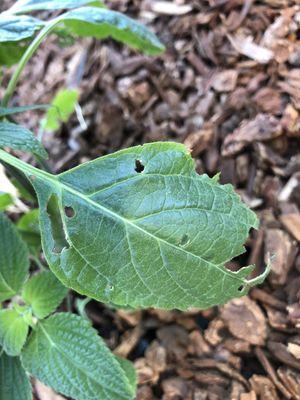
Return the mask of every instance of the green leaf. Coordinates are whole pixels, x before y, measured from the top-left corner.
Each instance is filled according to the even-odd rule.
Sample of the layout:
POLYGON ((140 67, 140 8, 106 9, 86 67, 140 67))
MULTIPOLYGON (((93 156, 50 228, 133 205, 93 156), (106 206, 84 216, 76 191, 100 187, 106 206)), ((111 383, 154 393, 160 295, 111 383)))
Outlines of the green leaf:
POLYGON ((21 364, 19 357, 11 357, 2 352, 0 348, 0 400, 32 400, 32 395, 30 382, 24 369, 21 364))
POLYGON ((22 296, 26 303, 31 306, 33 313, 36 317, 40 319, 44 318, 54 311, 61 303, 67 293, 68 289, 62 285, 51 271, 44 271, 34 276, 25 284, 23 289, 22 296))
POLYGON ((205 175, 200 176, 195 172, 193 160, 183 145, 172 143, 153 143, 124 150, 81 165, 57 176, 40 171, 0 151, 1 158, 21 169, 29 176, 38 195, 43 248, 50 267, 63 284, 85 295, 104 302, 135 307, 152 307, 185 309, 191 307, 206 308, 246 294, 251 286, 262 281, 269 271, 252 280, 246 279, 254 267, 250 266, 234 272, 227 269, 224 264, 244 251, 243 243, 247 240, 250 227, 257 227, 258 222, 254 213, 243 204, 230 185, 220 185, 205 175))
POLYGON ((0 302, 10 298, 19 292, 27 276, 29 266, 28 253, 28 249, 20 237, 15 227, 9 219, 4 214, 0 213, 0 292, 0 302))
POLYGON ((19 16, 10 15, 6 13, 2 13, 0 16, 0 42, 9 42, 20 41, 24 39, 32 37, 36 31, 40 29, 44 25, 43 21, 41 21, 35 18, 28 16, 21 15, 19 16))
POLYGON ((43 158, 48 158, 47 152, 39 141, 34 135, 34 134, 27 129, 19 125, 13 123, 7 122, 0 122, 0 147, 7 147, 11 148, 15 150, 20 150, 30 152, 35 154, 43 158))
POLYGON ((18 14, 23 13, 27 13, 32 11, 41 10, 55 10, 70 9, 79 7, 87 5, 94 6, 103 6, 102 2, 98 0, 19 0, 9 9, 9 13, 18 14))
POLYGON ((14 199, 12 197, 9 193, 6 193, 0 192, 0 212, 5 210, 11 205, 14 203, 14 199))
POLYGON ((28 324, 22 313, 20 313, 13 309, 5 309, 0 311, 0 343, 5 351, 8 355, 13 356, 19 355, 24 344, 26 340, 29 328, 28 324))
POLYGON ((52 103, 52 107, 48 111, 43 125, 44 129, 52 131, 57 130, 60 126, 61 122, 67 122, 74 111, 79 97, 78 90, 74 89, 61 89, 56 95, 52 103))
POLYGON ((124 371, 126 375, 131 387, 132 387, 132 391, 135 392, 137 388, 137 376, 136 371, 132 363, 129 361, 125 359, 118 356, 115 356, 115 357, 124 371))
POLYGON ((28 212, 21 217, 17 223, 17 227, 23 239, 27 244, 30 249, 41 249, 41 239, 39 225, 39 209, 33 209, 28 212))
POLYGON ((28 111, 36 110, 41 109, 49 109, 50 105, 27 105, 29 106, 10 107, 1 107, 0 105, 0 117, 5 117, 11 115, 28 111))
POLYGON ((9 42, 3 43, 4 42, 0 43, 0 65, 3 65, 9 67, 17 63, 25 52, 26 48, 23 42, 9 42))
POLYGON ((143 25, 120 13, 102 8, 90 7, 83 7, 78 9, 72 10, 62 15, 59 19, 71 32, 79 36, 92 36, 99 39, 110 37, 116 40, 126 44, 143 52, 154 55, 159 54, 164 51, 164 47, 154 34, 143 25))
POLYGON ((38 379, 55 390, 73 398, 77 400, 92 400, 96 399, 107 400, 121 400, 134 398, 134 392, 123 370, 113 355, 87 320, 73 314, 65 313, 58 313, 39 323, 36 330, 32 333, 22 353, 22 363, 25 369, 38 379))

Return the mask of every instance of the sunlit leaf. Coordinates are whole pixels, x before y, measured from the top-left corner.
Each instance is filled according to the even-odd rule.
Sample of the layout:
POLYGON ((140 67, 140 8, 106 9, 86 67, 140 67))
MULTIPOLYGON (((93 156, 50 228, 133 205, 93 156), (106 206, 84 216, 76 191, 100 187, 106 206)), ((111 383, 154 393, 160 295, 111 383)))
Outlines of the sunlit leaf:
POLYGON ((200 177, 195 171, 194 162, 183 145, 172 143, 154 143, 132 148, 89 162, 56 176, 37 170, 1 152, 0 156, 21 169, 29 176, 37 193, 40 206, 41 231, 44 253, 52 270, 65 285, 83 294, 104 302, 135 307, 186 308, 191 307, 206 308, 246 294, 251 286, 262 281, 269 271, 252 280, 246 279, 253 270, 253 266, 243 268, 236 272, 228 270, 224 264, 245 251, 243 245, 247 238, 251 227, 257 227, 258 222, 255 214, 243 204, 231 185, 222 185, 204 175, 200 177))

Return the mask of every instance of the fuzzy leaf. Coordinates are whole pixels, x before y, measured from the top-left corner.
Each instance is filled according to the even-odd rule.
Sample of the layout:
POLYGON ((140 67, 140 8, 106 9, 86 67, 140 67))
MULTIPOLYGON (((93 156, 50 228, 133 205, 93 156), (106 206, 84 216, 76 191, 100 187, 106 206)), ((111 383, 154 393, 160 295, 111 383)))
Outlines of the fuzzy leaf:
POLYGON ((37 328, 31 335, 22 353, 22 362, 26 370, 38 379, 55 390, 76 400, 92 400, 96 399, 107 400, 128 400, 134 398, 134 393, 123 369, 97 333, 86 320, 73 314, 65 313, 58 313, 39 323, 37 328))
POLYGON ((18 0, 9 10, 9 12, 15 14, 26 13, 39 10, 54 10, 71 9, 87 5, 94 6, 103 6, 102 2, 98 0, 18 0))
POLYGON ((7 42, 20 41, 24 39, 32 37, 36 31, 40 29, 44 24, 43 22, 35 18, 28 16, 23 15, 19 16, 10 15, 6 13, 2 13, 0 16, 0 42, 7 42))
POLYGON ((7 217, 2 213, 0 213, 0 292, 0 302, 1 302, 14 296, 21 288, 27 276, 29 266, 28 253, 28 249, 20 237, 15 227, 7 217))
POLYGON ((11 148, 15 150, 20 150, 30 152, 35 154, 43 158, 48 158, 47 152, 37 138, 33 134, 32 132, 25 128, 19 125, 13 123, 7 122, 0 122, 0 147, 7 147, 11 148))
POLYGON ((13 309, 5 309, 0 311, 0 343, 3 348, 8 355, 13 356, 19 355, 27 337, 29 326, 22 314, 17 311, 13 309))
POLYGON ((40 319, 44 318, 54 311, 60 304, 66 295, 67 293, 67 288, 62 285, 51 271, 45 271, 33 276, 24 286, 22 294, 22 298, 26 301, 27 304, 31 306, 33 313, 36 317, 40 319))
POLYGON ((0 348, 0 400, 32 400, 32 395, 30 382, 25 371, 22 366, 19 357, 11 357, 2 352, 0 348))
POLYGON ((19 167, 29 176, 38 195, 43 249, 51 269, 64 284, 83 294, 103 302, 134 307, 186 308, 191 307, 206 308, 246 294, 250 286, 261 282, 269 271, 250 281, 246 279, 254 266, 245 267, 234 273, 227 269, 224 264, 244 251, 243 245, 251 227, 257 227, 257 218, 234 192, 231 185, 220 185, 205 175, 200 176, 195 172, 193 160, 183 145, 172 143, 154 143, 123 150, 87 163, 56 176, 35 169, 8 155, 0 155, 19 167))

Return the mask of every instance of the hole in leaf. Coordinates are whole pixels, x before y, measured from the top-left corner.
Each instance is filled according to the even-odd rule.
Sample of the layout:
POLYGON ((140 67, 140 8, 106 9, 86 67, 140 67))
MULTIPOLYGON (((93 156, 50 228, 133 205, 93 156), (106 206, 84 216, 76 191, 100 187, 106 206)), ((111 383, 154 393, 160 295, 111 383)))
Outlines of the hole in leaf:
POLYGON ((179 244, 180 246, 184 246, 188 244, 189 240, 189 236, 186 234, 184 234, 181 239, 179 244))
POLYGON ((74 207, 66 206, 64 208, 65 215, 69 218, 71 218, 75 216, 75 210, 72 208, 74 207))
POLYGON ((238 289, 239 292, 242 292, 244 289, 244 285, 241 285, 238 289))
POLYGON ((54 194, 52 194, 48 201, 47 206, 47 213, 51 222, 51 226, 52 236, 55 244, 52 250, 54 253, 59 254, 64 248, 68 248, 69 246, 68 242, 67 242, 62 220, 57 196, 54 194))
POLYGON ((145 167, 144 166, 140 160, 135 160, 135 171, 139 173, 143 172, 145 167))

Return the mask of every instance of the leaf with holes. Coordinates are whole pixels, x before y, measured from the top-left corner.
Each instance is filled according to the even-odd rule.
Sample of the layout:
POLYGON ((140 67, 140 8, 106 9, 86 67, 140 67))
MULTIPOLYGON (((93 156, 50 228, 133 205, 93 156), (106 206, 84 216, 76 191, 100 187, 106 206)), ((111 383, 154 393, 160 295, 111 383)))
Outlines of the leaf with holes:
POLYGON ((26 246, 20 237, 15 227, 9 219, 2 213, 0 213, 0 292, 0 302, 8 299, 12 297, 17 293, 18 293, 27 277, 28 269, 29 268, 28 251, 26 246))
POLYGON ((132 377, 127 378, 125 371, 87 320, 70 313, 58 313, 38 323, 36 330, 32 332, 22 353, 22 364, 27 371, 41 381, 58 391, 77 400, 92 400, 96 399, 107 400, 132 400, 135 393, 132 386, 132 377))
POLYGON ((19 357, 13 357, 7 356, 3 351, 1 355, 1 347, 0 350, 0 400, 32 400, 31 385, 26 373, 21 364, 19 357))
POLYGON ((0 122, 0 147, 8 147, 17 150, 21 150, 31 152, 37 155, 42 158, 48 158, 47 152, 37 138, 27 129, 19 125, 13 123, 7 122, 0 122))
POLYGON ((8 355, 13 356, 19 355, 27 337, 29 326, 25 317, 26 316, 14 309, 5 309, 0 311, 0 343, 4 350, 8 355))
POLYGON ((31 306, 33 313, 36 317, 40 319, 44 318, 55 310, 60 304, 66 295, 67 293, 67 288, 62 285, 51 271, 44 271, 40 273, 33 276, 24 286, 22 294, 22 298, 26 301, 27 304, 31 306))
POLYGON ((22 13, 26 13, 39 10, 57 10, 70 9, 80 7, 86 5, 99 6, 103 6, 102 2, 98 0, 18 0, 8 11, 9 13, 18 14, 22 13))
POLYGON ((99 301, 134 307, 153 307, 185 309, 189 307, 207 308, 246 294, 250 286, 262 281, 268 272, 252 280, 246 280, 254 266, 244 267, 236 273, 225 268, 225 263, 245 251, 243 245, 251 227, 257 227, 257 218, 234 192, 231 185, 222 186, 205 175, 199 176, 195 171, 193 160, 183 145, 171 143, 153 143, 124 150, 89 162, 56 176, 40 171, 0 151, 0 158, 23 170, 31 180, 37 193, 40 206, 40 221, 44 253, 52 270, 65 285, 99 301))

